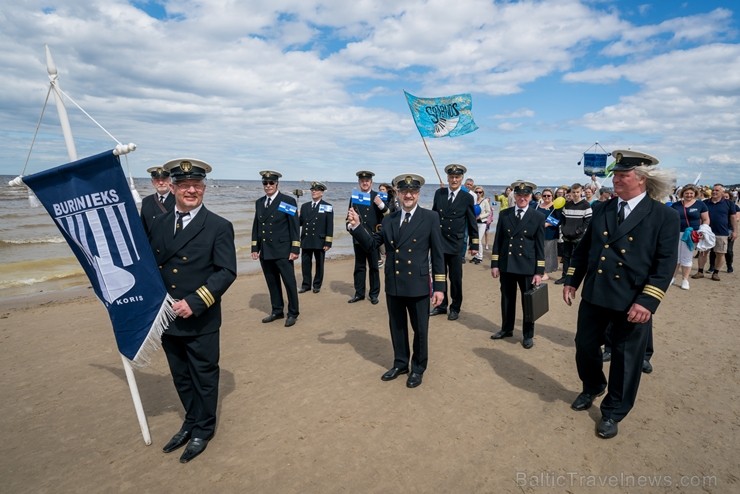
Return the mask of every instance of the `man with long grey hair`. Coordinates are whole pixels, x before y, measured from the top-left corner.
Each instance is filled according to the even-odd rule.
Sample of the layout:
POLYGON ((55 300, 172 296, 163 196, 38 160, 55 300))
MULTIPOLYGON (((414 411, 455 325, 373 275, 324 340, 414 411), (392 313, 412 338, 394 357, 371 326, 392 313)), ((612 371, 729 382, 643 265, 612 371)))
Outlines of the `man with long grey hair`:
POLYGON ((587 410, 597 397, 608 391, 600 406, 602 417, 596 428, 598 437, 609 438, 617 435, 619 422, 628 414, 635 402, 642 372, 643 360, 652 329, 652 317, 669 287, 676 263, 679 232, 679 214, 659 201, 673 189, 672 173, 655 168, 659 160, 644 153, 618 149, 611 154, 615 157, 613 184, 616 197, 595 208, 591 222, 573 254, 564 285, 563 297, 566 304, 571 305, 578 287, 583 283, 582 298, 579 308, 576 336, 576 363, 583 390, 570 407, 577 411, 587 410), (604 374, 601 347, 608 328, 611 337, 612 353, 608 383, 604 374))

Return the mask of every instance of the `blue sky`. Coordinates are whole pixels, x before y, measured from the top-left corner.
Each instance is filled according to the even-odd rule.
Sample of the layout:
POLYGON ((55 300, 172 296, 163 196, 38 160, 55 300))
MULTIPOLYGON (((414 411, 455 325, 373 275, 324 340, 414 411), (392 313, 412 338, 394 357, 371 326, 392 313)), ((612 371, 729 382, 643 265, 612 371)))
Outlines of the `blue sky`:
MULTIPOLYGON (((435 174, 407 107, 403 90, 425 98, 471 92, 477 132, 456 138, 426 139, 439 170, 450 162, 463 163, 480 184, 502 184, 521 179, 550 184, 587 180, 577 162, 597 140, 607 151, 630 148, 656 155, 664 166, 675 170, 678 183, 693 182, 699 172, 703 183, 740 183, 740 54, 737 1, 642 2, 590 0, 498 2, 487 0, 427 1, 335 0, 217 0, 211 1, 29 0, 0 13, 0 83, 4 89, 0 94, 0 174, 18 175, 23 169, 48 87, 44 47, 48 43, 59 69, 61 88, 122 143, 135 142, 139 148, 125 161, 134 176, 144 176, 146 168, 180 156, 204 159, 214 167, 213 178, 257 179, 259 170, 276 169, 288 180, 354 181, 356 170, 372 169, 383 182, 402 172, 417 172, 433 182, 435 174)), ((67 161, 55 107, 48 105, 26 172, 32 173, 67 161)), ((116 144, 70 103, 66 102, 80 158, 112 147, 116 144)))

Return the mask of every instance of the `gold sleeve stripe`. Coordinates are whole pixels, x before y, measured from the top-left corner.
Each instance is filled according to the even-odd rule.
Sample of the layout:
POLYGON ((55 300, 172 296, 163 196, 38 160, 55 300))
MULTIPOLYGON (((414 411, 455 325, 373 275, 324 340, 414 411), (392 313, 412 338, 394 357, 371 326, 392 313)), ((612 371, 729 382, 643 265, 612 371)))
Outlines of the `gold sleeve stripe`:
POLYGON ((566 276, 573 276, 575 273, 575 268, 573 267, 569 267, 568 272, 567 270, 566 276))
POLYGON ((328 236, 324 238, 326 242, 331 242, 333 241, 333 237, 329 236, 328 236))
POLYGON ((492 254, 491 259, 491 260, 496 261, 500 260, 499 259, 499 254, 492 254))
POLYGON ((291 246, 294 247, 300 247, 300 241, 293 241, 292 243, 291 241, 291 246))
POLYGON ((476 239, 473 239, 472 243, 475 244, 479 244, 479 239, 475 238, 476 239))
POLYGON ((252 246, 256 246, 257 245, 257 241, 255 240, 254 239, 251 243, 252 246))
POLYGON ((446 275, 444 274, 434 274, 434 281, 437 282, 442 282, 446 281, 446 275))
POLYGON ((537 262, 537 266, 540 267, 544 267, 545 265, 545 261, 543 260, 538 260, 537 262))
POLYGON ((208 308, 210 307, 215 303, 215 299, 209 290, 204 286, 202 286, 196 290, 196 292, 206 304, 208 308))
POLYGON ((643 292, 647 295, 653 296, 655 298, 662 301, 665 295, 665 292, 654 286, 650 285, 646 285, 643 290, 643 292))

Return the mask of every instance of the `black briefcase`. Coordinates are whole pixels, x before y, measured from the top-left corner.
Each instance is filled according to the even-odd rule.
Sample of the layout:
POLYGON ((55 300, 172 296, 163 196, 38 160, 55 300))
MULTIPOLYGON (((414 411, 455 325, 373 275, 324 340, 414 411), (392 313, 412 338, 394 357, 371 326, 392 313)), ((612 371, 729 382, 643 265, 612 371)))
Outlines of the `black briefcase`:
POLYGON ((523 298, 524 318, 524 322, 534 322, 543 315, 548 312, 549 308, 548 287, 547 283, 542 283, 538 286, 532 288, 524 293, 523 298))

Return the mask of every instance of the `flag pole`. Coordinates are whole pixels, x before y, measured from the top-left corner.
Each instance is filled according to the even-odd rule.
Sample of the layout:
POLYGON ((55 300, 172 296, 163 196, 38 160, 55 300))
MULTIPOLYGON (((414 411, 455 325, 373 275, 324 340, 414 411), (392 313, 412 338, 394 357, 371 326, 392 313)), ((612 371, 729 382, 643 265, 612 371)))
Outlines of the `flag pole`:
MULTIPOLYGON (((45 45, 47 64, 47 70, 55 100, 57 109, 68 154, 70 161, 77 161, 78 157, 70 124, 59 85, 58 78, 58 72, 50 51, 48 45, 45 45)), ((146 445, 151 445, 151 439, 146 419, 137 386, 134 374, 130 364, 125 357, 121 355, 125 372, 144 440, 146 445)))
POLYGON ((145 443, 148 447, 152 443, 147 421, 143 408, 136 381, 131 364, 125 356, 121 355, 122 360, 130 391, 135 410, 142 434, 145 443))
POLYGON ((440 185, 440 186, 444 186, 444 182, 443 182, 439 172, 436 164, 431 154, 424 137, 420 131, 420 135, 422 139, 425 148, 432 162, 434 169, 435 172, 438 178, 440 185))

